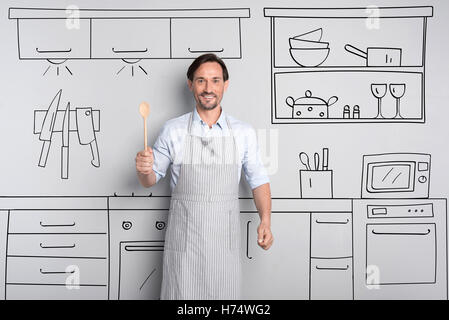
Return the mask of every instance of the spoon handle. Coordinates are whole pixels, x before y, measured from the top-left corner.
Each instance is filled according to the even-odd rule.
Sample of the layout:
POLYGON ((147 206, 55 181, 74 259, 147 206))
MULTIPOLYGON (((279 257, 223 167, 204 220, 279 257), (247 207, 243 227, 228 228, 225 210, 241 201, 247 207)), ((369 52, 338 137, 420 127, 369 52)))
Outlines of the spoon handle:
POLYGON ((147 127, 146 118, 144 118, 144 144, 145 144, 144 149, 146 152, 147 148, 147 127))

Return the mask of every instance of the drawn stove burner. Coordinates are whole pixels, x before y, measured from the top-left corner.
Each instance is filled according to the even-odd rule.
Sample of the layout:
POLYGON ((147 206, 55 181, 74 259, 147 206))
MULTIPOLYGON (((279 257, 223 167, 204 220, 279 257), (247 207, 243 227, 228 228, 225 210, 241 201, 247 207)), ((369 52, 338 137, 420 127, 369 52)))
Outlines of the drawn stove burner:
POLYGON ((59 76, 61 72, 60 73, 60 69, 65 70, 72 76, 73 76, 73 74, 71 70, 66 66, 63 67, 62 65, 68 60, 66 59, 47 59, 47 60, 50 64, 46 69, 42 75, 43 76, 45 76, 52 66, 56 66, 56 75, 59 76))
POLYGON ((91 163, 95 168, 100 166, 98 146, 95 132, 99 130, 100 114, 100 110, 94 110, 90 107, 76 107, 75 110, 70 110, 70 102, 68 102, 65 110, 58 110, 62 93, 62 88, 52 100, 47 110, 34 110, 34 134, 39 134, 39 140, 43 141, 38 167, 46 167, 48 155, 53 138, 53 133, 58 132, 62 132, 61 161, 61 179, 68 179, 69 163, 69 135, 70 131, 76 131, 81 145, 90 145, 92 157, 91 163), (71 121, 72 115, 75 120, 71 121))

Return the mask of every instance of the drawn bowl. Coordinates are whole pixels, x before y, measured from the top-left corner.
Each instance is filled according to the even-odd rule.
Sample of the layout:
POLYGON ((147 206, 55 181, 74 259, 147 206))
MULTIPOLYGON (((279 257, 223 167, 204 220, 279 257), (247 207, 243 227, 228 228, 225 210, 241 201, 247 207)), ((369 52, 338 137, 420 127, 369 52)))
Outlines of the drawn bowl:
POLYGON ((290 54, 294 61, 299 65, 305 67, 315 67, 321 65, 327 58, 330 52, 330 48, 311 48, 301 49, 289 48, 290 54))
POLYGON ((297 49, 311 49, 328 48, 329 44, 328 42, 321 42, 317 41, 303 40, 295 38, 289 38, 289 39, 290 48, 297 49))

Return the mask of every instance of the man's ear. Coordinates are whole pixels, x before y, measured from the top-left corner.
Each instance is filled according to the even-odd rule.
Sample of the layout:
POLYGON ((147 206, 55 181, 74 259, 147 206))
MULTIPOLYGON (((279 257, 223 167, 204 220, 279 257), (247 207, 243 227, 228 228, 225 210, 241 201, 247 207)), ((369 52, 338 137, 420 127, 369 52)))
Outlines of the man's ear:
POLYGON ((190 90, 191 92, 192 90, 192 86, 193 84, 191 80, 189 78, 187 81, 188 86, 190 90))
POLYGON ((224 90, 226 91, 228 87, 229 83, 229 80, 226 80, 224 84, 224 90))

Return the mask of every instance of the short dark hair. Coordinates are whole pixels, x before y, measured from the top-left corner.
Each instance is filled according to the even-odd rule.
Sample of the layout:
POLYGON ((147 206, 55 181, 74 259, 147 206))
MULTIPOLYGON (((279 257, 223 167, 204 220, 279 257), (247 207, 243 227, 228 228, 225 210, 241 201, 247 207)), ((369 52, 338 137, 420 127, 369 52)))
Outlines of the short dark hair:
POLYGON ((193 81, 195 71, 204 63, 209 62, 216 62, 221 66, 223 74, 223 80, 226 81, 230 78, 229 77, 228 71, 225 64, 222 59, 221 59, 216 55, 212 53, 208 53, 200 56, 195 59, 189 67, 187 73, 187 78, 191 81, 193 81))

